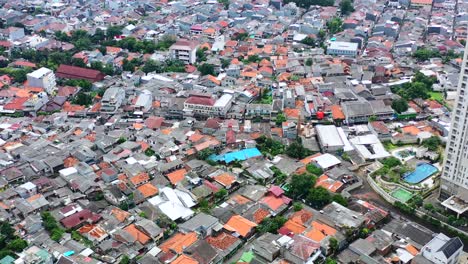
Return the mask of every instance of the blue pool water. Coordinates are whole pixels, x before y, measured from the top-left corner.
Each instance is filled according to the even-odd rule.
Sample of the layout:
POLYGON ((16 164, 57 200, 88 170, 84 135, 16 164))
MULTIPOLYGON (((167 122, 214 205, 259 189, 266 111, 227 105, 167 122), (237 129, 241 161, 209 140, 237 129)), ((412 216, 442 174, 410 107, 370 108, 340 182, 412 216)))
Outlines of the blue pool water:
POLYGON ((436 167, 432 165, 427 163, 423 163, 423 164, 418 165, 414 171, 404 176, 404 180, 409 183, 414 184, 415 184, 419 183, 432 175, 438 171, 436 167))
POLYGON ((215 155, 209 158, 210 159, 214 161, 224 161, 225 163, 229 163, 235 160, 237 160, 241 161, 256 157, 262 156, 261 152, 256 148, 247 148, 249 149, 245 149, 238 151, 232 152, 220 155, 215 155))

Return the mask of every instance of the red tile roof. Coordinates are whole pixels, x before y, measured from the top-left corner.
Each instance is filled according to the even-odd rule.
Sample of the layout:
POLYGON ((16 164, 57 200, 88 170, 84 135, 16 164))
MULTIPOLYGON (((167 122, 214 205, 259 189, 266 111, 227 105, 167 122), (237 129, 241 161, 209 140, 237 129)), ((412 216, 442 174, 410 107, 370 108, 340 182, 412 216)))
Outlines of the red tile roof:
POLYGON ((93 223, 99 221, 97 220, 101 219, 101 215, 97 214, 94 213, 87 209, 83 210, 65 218, 60 221, 65 228, 73 228, 85 222, 89 222, 93 223))
POLYGON ((208 96, 191 96, 184 102, 188 104, 204 105, 208 106, 212 106, 215 104, 215 100, 212 98, 208 96))
POLYGON ((57 77, 63 78, 74 79, 84 79, 93 82, 99 81, 104 79, 105 75, 99 71, 91 69, 89 69, 73 66, 61 64, 57 70, 56 73, 57 77))
POLYGON ((216 236, 211 236, 207 238, 206 239, 207 242, 212 246, 221 250, 225 250, 227 249, 236 242, 240 240, 239 238, 235 237, 230 234, 226 233, 222 233, 216 236))

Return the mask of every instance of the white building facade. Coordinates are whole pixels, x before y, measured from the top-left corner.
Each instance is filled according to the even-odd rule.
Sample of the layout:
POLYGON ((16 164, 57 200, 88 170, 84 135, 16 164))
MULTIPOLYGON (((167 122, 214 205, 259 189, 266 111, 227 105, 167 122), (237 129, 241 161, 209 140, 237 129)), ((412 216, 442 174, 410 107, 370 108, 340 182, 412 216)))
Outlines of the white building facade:
POLYGON ((468 197, 468 112, 468 57, 468 45, 465 50, 458 85, 458 95, 455 106, 452 113, 451 127, 446 147, 445 158, 441 179, 440 199, 444 200, 454 195, 462 198, 466 201, 468 197))
POLYGON ((56 80, 55 75, 53 71, 47 68, 42 67, 42 68, 27 74, 28 85, 31 87, 38 87, 43 88, 46 92, 46 93, 50 95, 51 94, 56 90, 56 80))

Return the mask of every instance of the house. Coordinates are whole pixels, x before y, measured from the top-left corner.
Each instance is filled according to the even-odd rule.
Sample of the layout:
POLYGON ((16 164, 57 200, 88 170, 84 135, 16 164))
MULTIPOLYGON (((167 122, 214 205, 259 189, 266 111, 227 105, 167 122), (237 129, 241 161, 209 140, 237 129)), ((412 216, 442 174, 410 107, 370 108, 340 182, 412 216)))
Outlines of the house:
POLYGON ((55 92, 56 90, 56 82, 55 75, 52 70, 43 67, 39 69, 27 74, 28 85, 31 87, 39 87, 44 89, 49 95, 55 92))
POLYGON ((224 226, 224 228, 228 231, 232 232, 241 237, 246 238, 251 236, 255 230, 255 228, 257 225, 256 223, 252 222, 245 218, 239 215, 233 215, 229 220, 224 226))
POLYGON ((182 233, 178 233, 173 236, 161 244, 159 247, 163 252, 168 253, 170 252, 176 254, 181 254, 184 250, 186 248, 190 246, 195 243, 198 239, 196 234, 195 232, 191 232, 191 233, 184 234, 182 233))
POLYGON ((196 52, 199 45, 197 42, 189 40, 179 39, 181 40, 176 41, 169 49, 171 56, 173 59, 177 59, 182 61, 186 64, 194 64, 196 61, 196 52))
POLYGON ((280 238, 280 235, 268 233, 266 233, 261 236, 252 242, 252 249, 255 254, 262 257, 263 258, 271 263, 280 255, 280 247, 279 243, 275 242, 280 238))
POLYGON ((80 67, 61 64, 58 68, 56 72, 56 76, 60 78, 69 79, 80 79, 87 80, 91 82, 96 82, 101 81, 104 79, 105 75, 101 72, 96 70, 83 68, 80 67))
POLYGON ((122 105, 123 101, 125 98, 125 93, 122 87, 112 87, 108 89, 107 89, 104 94, 101 100, 101 112, 113 113, 117 111, 120 107, 122 105))
POLYGON ((95 223, 101 219, 101 215, 93 213, 88 209, 84 209, 82 210, 77 212, 69 216, 64 218, 60 221, 65 228, 76 228, 86 223, 90 224, 95 223))
POLYGON ((193 232, 197 233, 199 236, 203 238, 211 235, 213 230, 219 228, 220 224, 218 219, 210 215, 208 215, 204 213, 199 213, 184 223, 179 225, 179 230, 184 233, 188 233, 193 232))
POLYGON ((428 243, 421 249, 421 253, 423 257, 433 262, 433 263, 448 264, 457 263, 460 255, 463 251, 464 246, 462 242, 459 237, 450 238, 443 234, 439 233, 428 243))
POLYGON ((300 235, 296 235, 291 238, 283 237, 283 240, 289 240, 284 244, 289 244, 289 248, 284 250, 283 255, 284 255, 284 259, 292 263, 312 263, 321 255, 320 248, 320 244, 315 242, 308 238, 304 236, 300 235))
POLYGON ((327 54, 330 55, 343 56, 352 57, 356 57, 358 54, 358 43, 349 42, 337 41, 331 41, 327 48, 327 54))

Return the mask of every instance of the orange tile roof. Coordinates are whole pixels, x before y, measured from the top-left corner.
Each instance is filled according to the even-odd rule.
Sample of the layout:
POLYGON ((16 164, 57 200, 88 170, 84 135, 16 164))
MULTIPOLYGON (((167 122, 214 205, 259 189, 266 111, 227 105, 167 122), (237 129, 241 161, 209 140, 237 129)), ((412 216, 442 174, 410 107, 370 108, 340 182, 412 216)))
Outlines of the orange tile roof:
POLYGON ((241 205, 243 204, 247 204, 245 203, 251 202, 251 200, 241 195, 237 194, 238 195, 234 195, 230 200, 236 202, 236 203, 241 205))
POLYGON ((319 156, 323 154, 320 153, 316 153, 316 154, 309 156, 299 161, 302 163, 305 165, 306 165, 312 162, 314 158, 318 157, 319 156))
POLYGON ((137 240, 139 242, 143 245, 144 245, 150 241, 150 237, 148 236, 144 233, 137 229, 135 225, 133 224, 132 224, 122 229, 124 230, 137 240))
POLYGON ((414 256, 417 256, 415 255, 419 254, 419 252, 413 245, 409 244, 404 248, 408 251, 408 252, 414 256))
POLYGON ((172 184, 175 185, 184 179, 185 175, 186 175, 187 171, 186 169, 181 169, 174 171, 168 174, 167 173, 167 177, 172 184))
POLYGON ((184 234, 182 233, 178 233, 169 239, 159 246, 162 251, 166 253, 171 252, 171 251, 180 254, 183 252, 183 249, 191 245, 197 241, 198 240, 197 236, 195 232, 191 232, 191 233, 184 234))
POLYGON ((306 227, 301 224, 295 222, 291 220, 288 220, 283 226, 295 234, 302 234, 306 229, 306 227))
POLYGON ((67 168, 72 167, 80 162, 79 161, 77 158, 70 156, 72 157, 67 157, 64 161, 64 167, 67 168))
POLYGON ((232 232, 236 232, 243 237, 246 237, 251 231, 251 230, 257 226, 257 224, 239 215, 233 215, 229 220, 224 226, 225 229, 232 232))
POLYGON ((214 180, 219 183, 225 187, 229 187, 230 186, 236 181, 236 177, 233 176, 228 173, 224 173, 214 177, 214 180))
POLYGON ((206 141, 202 143, 198 144, 194 146, 197 151, 199 151, 203 150, 212 146, 216 146, 221 144, 220 143, 219 141, 215 139, 211 139, 211 140, 206 141))
POLYGON ((303 209, 299 211, 294 213, 290 218, 293 221, 300 224, 304 225, 308 220, 312 218, 313 215, 312 212, 308 211, 304 209, 303 209))
POLYGON ((86 225, 77 230, 80 234, 88 234, 88 235, 97 239, 100 239, 107 235, 106 231, 102 228, 100 226, 94 225, 86 225))
POLYGON ((345 118, 345 116, 343 112, 342 111, 341 107, 338 105, 333 105, 331 106, 330 107, 330 111, 331 109, 333 119, 338 120, 336 119, 340 119, 344 120, 345 118))
POLYGON ((286 116, 287 117, 295 118, 299 118, 300 112, 300 110, 295 108, 285 108, 284 111, 284 113, 286 116))
POLYGON ((311 230, 305 233, 305 236, 311 239, 316 242, 321 242, 325 237, 326 239, 326 235, 325 235, 319 230, 315 229, 311 229, 311 230))
POLYGON ((411 125, 410 126, 406 126, 402 128, 403 133, 414 135, 417 135, 422 131, 415 126, 411 125))
POLYGON ((137 175, 131 178, 130 180, 134 185, 138 185, 146 181, 149 181, 149 176, 146 172, 142 172, 137 175))
POLYGON ((267 209, 260 208, 253 214, 253 218, 254 222, 258 224, 263 221, 266 217, 270 215, 269 211, 265 210, 267 209))
POLYGON ((196 133, 192 134, 189 138, 190 141, 195 142, 199 141, 200 140, 205 137, 205 136, 199 133, 196 133))
POLYGON ((336 234, 337 230, 330 226, 320 222, 314 221, 311 224, 311 225, 313 228, 318 230, 326 235, 330 236, 334 236, 336 234))
POLYGON ((120 222, 124 222, 130 215, 131 214, 125 211, 120 209, 121 208, 114 207, 111 212, 114 217, 120 222))
POLYGON ((157 194, 159 189, 150 183, 146 183, 138 187, 137 190, 141 192, 145 198, 151 197, 157 194))
POLYGON ((275 211, 283 205, 284 205, 284 200, 280 197, 275 197, 274 195, 270 195, 268 196, 267 196, 262 199, 262 203, 266 204, 269 208, 275 211))
POLYGON ((216 77, 211 75, 207 75, 207 79, 219 86, 220 84, 221 86, 221 81, 216 78, 216 77))
POLYGON ((171 264, 199 264, 199 262, 185 255, 180 255, 177 259, 172 262, 171 264))
POLYGON ((334 193, 338 191, 343 185, 344 184, 340 181, 336 181, 332 179, 330 179, 327 175, 323 174, 317 179, 315 187, 321 186, 329 191, 334 193))

